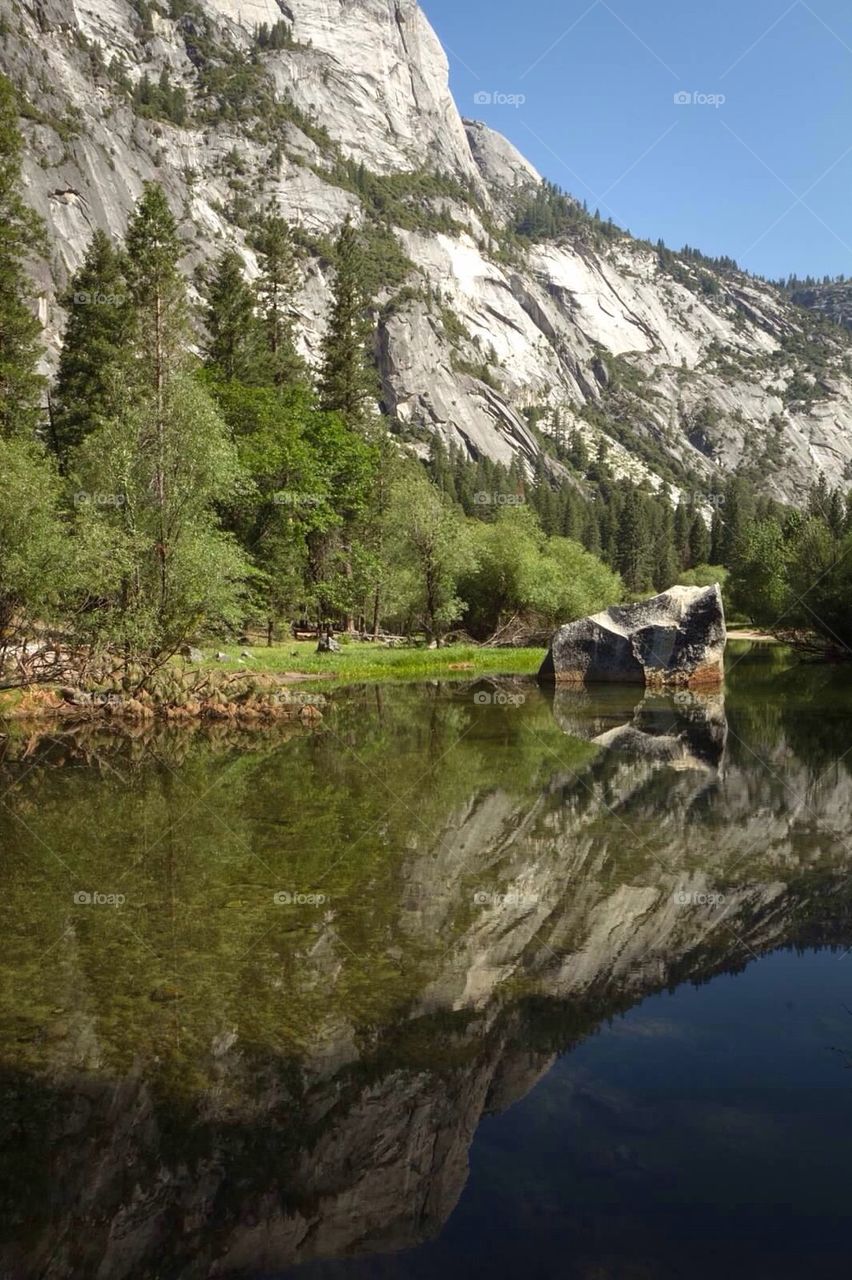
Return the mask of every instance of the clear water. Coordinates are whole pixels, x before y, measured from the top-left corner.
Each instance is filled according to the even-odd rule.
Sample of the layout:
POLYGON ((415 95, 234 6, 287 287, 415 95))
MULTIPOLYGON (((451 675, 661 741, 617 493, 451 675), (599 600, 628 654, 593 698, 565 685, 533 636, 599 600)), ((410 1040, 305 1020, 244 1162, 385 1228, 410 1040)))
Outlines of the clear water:
POLYGON ((841 668, 802 666, 781 648, 731 646, 725 699, 644 699, 627 690, 549 696, 525 680, 352 689, 336 696, 319 734, 304 735, 56 733, 38 738, 10 728, 0 766, 0 928, 0 1273, 7 1277, 578 1277, 818 1277, 848 1274, 852 1108, 852 675, 841 668))

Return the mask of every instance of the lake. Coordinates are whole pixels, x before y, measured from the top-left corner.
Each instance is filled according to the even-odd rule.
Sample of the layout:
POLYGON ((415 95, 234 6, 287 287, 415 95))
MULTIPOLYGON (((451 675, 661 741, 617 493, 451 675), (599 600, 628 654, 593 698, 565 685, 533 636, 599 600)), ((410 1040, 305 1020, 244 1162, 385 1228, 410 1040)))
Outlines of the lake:
POLYGON ((848 1274, 852 1142, 852 671, 798 662, 782 646, 730 644, 725 695, 661 697, 626 689, 544 691, 524 678, 365 686, 335 692, 317 731, 49 729, 37 735, 9 725, 0 760, 0 839, 2 843, 0 1274, 5 1280, 232 1277, 358 1278, 567 1277, 571 1280, 833 1276, 848 1274))

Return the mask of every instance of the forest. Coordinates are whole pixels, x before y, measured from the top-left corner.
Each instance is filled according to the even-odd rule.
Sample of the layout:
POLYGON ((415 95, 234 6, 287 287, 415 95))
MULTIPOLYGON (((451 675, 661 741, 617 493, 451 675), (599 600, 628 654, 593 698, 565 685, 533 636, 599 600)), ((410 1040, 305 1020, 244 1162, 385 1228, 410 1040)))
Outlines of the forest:
POLYGON ((196 293, 181 270, 183 245, 163 188, 148 183, 120 243, 98 230, 63 299, 67 321, 55 379, 41 374, 43 349, 27 265, 45 249, 43 228, 23 200, 16 95, 0 78, 0 467, 0 658, 38 635, 57 635, 66 647, 105 652, 154 670, 189 641, 261 628, 271 643, 299 620, 377 637, 386 630, 438 643, 456 632, 482 642, 515 636, 540 640, 558 623, 678 582, 722 582, 730 609, 762 626, 814 637, 836 652, 850 652, 852 502, 818 479, 802 511, 760 497, 744 477, 735 475, 704 492, 688 493, 617 479, 602 436, 592 455, 580 432, 543 434, 540 458, 506 467, 445 449, 437 437, 417 454, 382 412, 374 352, 376 313, 370 239, 348 221, 333 244, 326 330, 317 369, 310 369, 297 351, 294 304, 304 263, 298 237, 272 208, 257 211, 248 233, 260 273, 250 281, 241 253, 229 248, 212 263, 196 293))

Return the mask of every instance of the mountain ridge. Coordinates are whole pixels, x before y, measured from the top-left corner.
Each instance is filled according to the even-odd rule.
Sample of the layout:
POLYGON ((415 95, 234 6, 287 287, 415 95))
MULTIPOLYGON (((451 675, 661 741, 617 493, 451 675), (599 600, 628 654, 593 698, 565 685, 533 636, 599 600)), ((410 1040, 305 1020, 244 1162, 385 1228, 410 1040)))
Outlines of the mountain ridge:
POLYGON ((520 453, 531 465, 557 434, 578 429, 592 448, 602 436, 617 474, 703 491, 729 472, 745 468, 774 496, 794 502, 819 471, 833 487, 852 479, 852 341, 843 330, 790 302, 778 288, 725 265, 642 242, 592 217, 548 186, 511 143, 480 122, 463 119, 449 91, 447 57, 416 0, 174 0, 158 6, 143 0, 39 0, 25 6, 1 0, 0 67, 19 88, 27 142, 26 197, 47 222, 53 255, 36 266, 41 318, 53 354, 64 323, 59 297, 96 227, 120 236, 145 180, 160 180, 181 223, 187 272, 201 290, 210 256, 234 244, 256 274, 249 232, 254 212, 272 202, 297 229, 304 256, 298 318, 303 355, 317 362, 330 274, 322 249, 347 215, 382 238, 371 241, 379 278, 376 353, 385 410, 395 431, 424 451, 432 437, 507 464, 520 453), (265 47, 258 40, 262 27, 277 34, 265 47))

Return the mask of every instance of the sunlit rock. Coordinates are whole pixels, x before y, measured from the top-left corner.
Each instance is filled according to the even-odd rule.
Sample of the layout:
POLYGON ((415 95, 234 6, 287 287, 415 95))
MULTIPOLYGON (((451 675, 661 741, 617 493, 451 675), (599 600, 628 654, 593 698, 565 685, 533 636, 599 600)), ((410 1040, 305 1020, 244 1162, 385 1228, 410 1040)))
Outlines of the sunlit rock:
POLYGON ((540 680, 579 684, 600 683, 640 684, 650 688, 716 686, 723 682, 726 635, 724 611, 719 585, 704 588, 676 586, 664 593, 638 604, 619 606, 563 626, 555 634, 539 675, 540 680))

